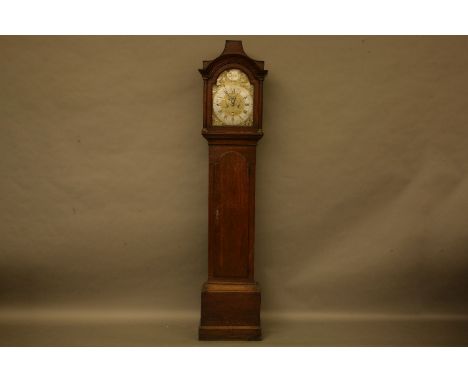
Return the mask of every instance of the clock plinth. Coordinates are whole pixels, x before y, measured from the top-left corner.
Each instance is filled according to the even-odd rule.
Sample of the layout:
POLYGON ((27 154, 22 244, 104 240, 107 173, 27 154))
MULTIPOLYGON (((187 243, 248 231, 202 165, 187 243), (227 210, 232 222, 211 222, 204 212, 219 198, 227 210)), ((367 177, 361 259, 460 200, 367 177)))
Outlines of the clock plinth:
POLYGON ((260 290, 258 284, 254 283, 226 283, 206 282, 203 287, 201 302, 201 316, 199 332, 199 340, 261 340, 260 314, 260 290))
POLYGON ((204 80, 204 124, 202 133, 209 143, 209 212, 208 279, 203 286, 201 297, 201 317, 199 331, 199 340, 261 340, 260 313, 260 289, 254 278, 255 193, 256 146, 263 133, 261 128, 262 94, 263 80, 267 72, 263 68, 263 62, 253 60, 244 53, 241 41, 227 41, 224 52, 213 61, 204 61, 204 67, 200 71, 204 80))

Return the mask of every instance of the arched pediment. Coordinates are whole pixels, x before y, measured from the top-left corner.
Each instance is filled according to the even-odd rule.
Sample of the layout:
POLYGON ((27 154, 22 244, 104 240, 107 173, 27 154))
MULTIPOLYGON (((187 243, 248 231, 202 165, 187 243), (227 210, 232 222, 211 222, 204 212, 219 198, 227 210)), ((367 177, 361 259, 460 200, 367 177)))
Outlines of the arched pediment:
POLYGON ((252 59, 243 51, 242 41, 232 40, 227 40, 223 52, 216 59, 209 61, 203 61, 203 68, 199 70, 205 80, 206 79, 219 75, 221 71, 225 69, 226 65, 230 65, 230 67, 237 67, 246 69, 248 75, 262 81, 267 74, 267 70, 264 69, 264 62, 252 59))

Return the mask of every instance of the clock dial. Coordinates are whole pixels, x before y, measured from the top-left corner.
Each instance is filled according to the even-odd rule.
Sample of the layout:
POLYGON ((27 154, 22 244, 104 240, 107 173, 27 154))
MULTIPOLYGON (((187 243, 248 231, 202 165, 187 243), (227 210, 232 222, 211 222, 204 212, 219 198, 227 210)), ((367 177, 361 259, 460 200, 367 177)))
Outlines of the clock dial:
POLYGON ((250 82, 246 74, 238 69, 231 69, 225 71, 220 74, 215 85, 213 87, 213 126, 252 126, 253 122, 253 86, 250 82))

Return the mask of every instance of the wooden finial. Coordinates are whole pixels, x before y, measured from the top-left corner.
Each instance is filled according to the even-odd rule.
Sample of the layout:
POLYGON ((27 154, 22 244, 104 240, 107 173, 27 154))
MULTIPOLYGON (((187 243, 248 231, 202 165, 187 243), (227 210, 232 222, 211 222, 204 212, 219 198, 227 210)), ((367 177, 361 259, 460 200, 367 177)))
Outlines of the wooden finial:
POLYGON ((223 54, 239 54, 246 55, 243 49, 242 42, 243 41, 237 40, 226 40, 224 49, 223 54))

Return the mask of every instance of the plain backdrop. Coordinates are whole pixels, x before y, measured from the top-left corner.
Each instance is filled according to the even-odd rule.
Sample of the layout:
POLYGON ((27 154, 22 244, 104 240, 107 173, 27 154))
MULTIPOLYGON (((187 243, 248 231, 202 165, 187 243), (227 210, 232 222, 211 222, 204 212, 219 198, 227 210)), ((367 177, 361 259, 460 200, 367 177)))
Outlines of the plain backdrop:
MULTIPOLYGON (((276 36, 242 36, 245 51, 254 59, 264 60, 269 73, 264 84, 264 136, 257 149, 255 276, 262 288, 262 311, 266 316, 401 317, 450 317, 465 320, 468 313, 468 37, 276 36)), ((198 315, 201 286, 207 275, 207 232, 208 148, 201 135, 203 82, 197 68, 222 52, 225 39, 237 36, 39 37, 0 37, 0 316, 29 317, 35 312, 128 312, 128 319, 137 314, 198 315)))

